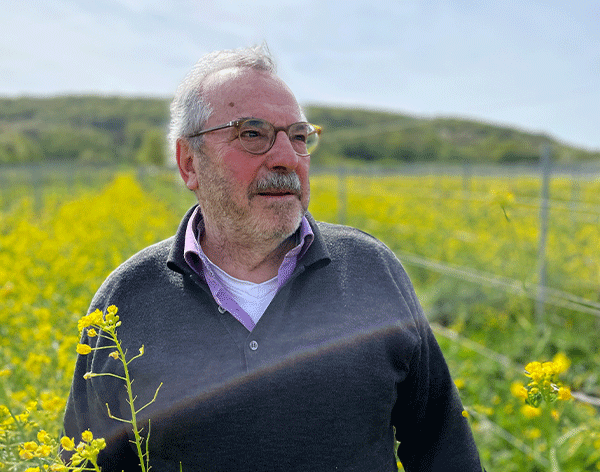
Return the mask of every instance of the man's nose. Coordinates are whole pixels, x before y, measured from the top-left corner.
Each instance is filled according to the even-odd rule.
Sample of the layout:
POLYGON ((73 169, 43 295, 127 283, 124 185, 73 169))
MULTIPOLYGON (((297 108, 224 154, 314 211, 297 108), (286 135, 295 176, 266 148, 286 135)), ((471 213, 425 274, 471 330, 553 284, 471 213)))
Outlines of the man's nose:
POLYGON ((285 131, 281 130, 276 134, 274 143, 272 147, 266 154, 266 165, 273 170, 277 170, 277 169, 290 171, 295 169, 298 165, 300 156, 295 151, 288 136, 285 131))

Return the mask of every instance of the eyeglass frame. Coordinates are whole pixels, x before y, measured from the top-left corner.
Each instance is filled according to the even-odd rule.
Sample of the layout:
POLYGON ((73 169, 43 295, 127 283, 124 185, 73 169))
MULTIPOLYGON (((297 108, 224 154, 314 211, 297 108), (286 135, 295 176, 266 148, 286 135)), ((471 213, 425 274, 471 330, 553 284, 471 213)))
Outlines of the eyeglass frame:
MULTIPOLYGON (((248 117, 230 121, 227 123, 203 130, 202 130, 191 135, 184 136, 188 139, 197 137, 209 132, 225 129, 231 127, 235 127, 238 132, 237 139, 239 139, 243 149, 248 152, 254 155, 261 155, 267 153, 272 148, 276 141, 277 135, 280 131, 284 131, 289 140, 289 129, 293 126, 299 124, 306 124, 312 126, 315 134, 316 132, 319 137, 323 129, 319 126, 306 121, 295 122, 286 127, 276 127, 268 121, 258 118, 248 117), (254 152, 245 148, 240 137, 239 131, 242 124, 251 120, 262 121, 268 123, 274 130, 273 138, 270 144, 266 150, 261 152, 254 152)), ((295 152, 300 156, 308 156, 312 153, 306 153, 306 154, 295 152)))

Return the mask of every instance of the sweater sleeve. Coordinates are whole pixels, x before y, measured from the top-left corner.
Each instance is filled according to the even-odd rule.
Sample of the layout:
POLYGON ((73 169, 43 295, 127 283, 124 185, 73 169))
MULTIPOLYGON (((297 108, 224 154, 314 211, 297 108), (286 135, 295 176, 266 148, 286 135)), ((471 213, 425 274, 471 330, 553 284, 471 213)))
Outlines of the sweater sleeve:
POLYGON ((456 388, 451 378, 446 362, 428 323, 419 308, 418 328, 421 335, 421 342, 415 349, 410 364, 409 376, 398 387, 397 402, 392 413, 397 439, 400 443, 398 449, 398 456, 407 472, 466 472, 482 470, 476 446, 467 420, 463 415, 463 407, 456 388))

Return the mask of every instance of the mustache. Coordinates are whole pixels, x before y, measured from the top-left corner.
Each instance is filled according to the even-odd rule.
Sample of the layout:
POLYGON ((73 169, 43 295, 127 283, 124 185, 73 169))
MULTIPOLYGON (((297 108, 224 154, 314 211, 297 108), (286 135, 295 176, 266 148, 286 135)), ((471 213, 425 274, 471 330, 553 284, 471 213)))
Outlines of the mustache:
POLYGON ((272 172, 265 177, 254 182, 249 190, 250 195, 253 195, 267 191, 281 191, 293 193, 299 195, 301 192, 301 183, 299 177, 295 172, 287 173, 282 173, 272 172))

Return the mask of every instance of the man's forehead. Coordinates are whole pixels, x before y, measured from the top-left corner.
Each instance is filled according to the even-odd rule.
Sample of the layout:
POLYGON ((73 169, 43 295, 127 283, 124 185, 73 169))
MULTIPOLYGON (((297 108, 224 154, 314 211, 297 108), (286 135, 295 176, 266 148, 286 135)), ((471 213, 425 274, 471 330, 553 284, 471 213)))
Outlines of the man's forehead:
POLYGON ((217 71, 207 78, 204 84, 204 96, 211 105, 213 110, 238 108, 238 106, 259 105, 267 106, 272 104, 282 111, 286 110, 295 114, 302 112, 292 92, 280 78, 270 72, 251 69, 243 69, 235 67, 217 71))
POLYGON ((205 78, 204 83, 205 88, 212 88, 223 84, 231 80, 235 80, 243 77, 243 76, 248 74, 247 70, 236 67, 228 67, 230 68, 221 69, 217 71, 211 73, 205 78))
POLYGON ((206 77, 203 86, 204 91, 207 95, 222 94, 233 94, 237 91, 239 91, 257 84, 266 84, 280 79, 270 73, 246 68, 232 67, 226 69, 222 69, 213 73, 206 77))

